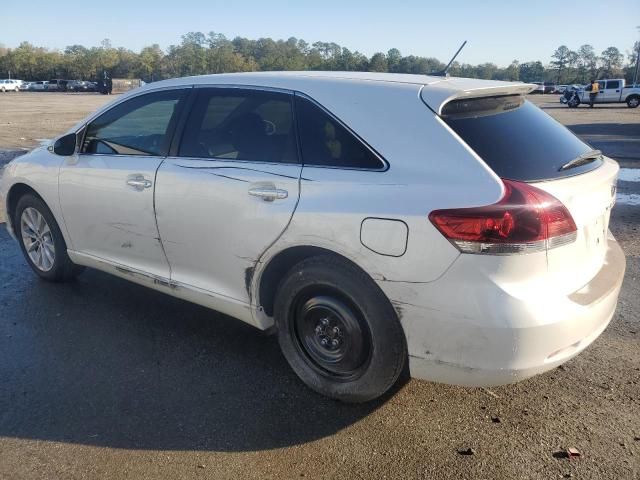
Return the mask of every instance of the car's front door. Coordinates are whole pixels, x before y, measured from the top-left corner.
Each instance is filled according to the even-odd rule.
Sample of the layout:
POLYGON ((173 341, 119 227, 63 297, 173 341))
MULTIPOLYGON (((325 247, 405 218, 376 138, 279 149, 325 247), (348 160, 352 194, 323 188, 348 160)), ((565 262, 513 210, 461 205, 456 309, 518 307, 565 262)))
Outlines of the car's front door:
POLYGON ((158 91, 140 95, 118 104, 87 124, 79 153, 67 159, 61 169, 59 179, 60 200, 65 223, 74 251, 137 271, 165 278, 169 278, 169 268, 157 230, 154 211, 154 193, 156 173, 167 152, 180 110, 181 101, 186 95, 186 89, 158 91))
MULTIPOLYGON (((599 80, 598 83, 599 89, 597 94, 594 100, 594 103, 603 103, 605 100, 605 95, 606 81, 599 80)), ((589 98, 588 96, 587 94, 587 98, 589 98)), ((586 92, 589 93, 591 92, 586 92)))
POLYGON ((171 280, 178 285, 213 293, 232 302, 250 303, 248 288, 256 262, 260 256, 285 230, 297 205, 301 167, 299 160, 293 117, 292 95, 286 92, 245 88, 211 88, 194 88, 194 100, 179 143, 159 169, 157 174, 156 207, 158 226, 171 268, 171 280))

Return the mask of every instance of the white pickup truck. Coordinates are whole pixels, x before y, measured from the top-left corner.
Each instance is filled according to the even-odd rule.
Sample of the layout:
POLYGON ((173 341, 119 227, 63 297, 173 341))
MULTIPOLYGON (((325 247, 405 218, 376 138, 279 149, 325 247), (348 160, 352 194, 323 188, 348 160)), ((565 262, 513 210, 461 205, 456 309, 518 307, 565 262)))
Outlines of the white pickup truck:
MULTIPOLYGON (((603 79, 597 81, 599 84, 599 91, 594 101, 595 104, 606 103, 627 103, 628 107, 635 108, 640 105, 640 86, 636 85, 630 86, 626 86, 624 79, 603 79)), ((591 92, 583 88, 578 91, 577 101, 569 102, 574 104, 570 107, 575 107, 582 103, 588 104, 590 101, 589 95, 591 92)))

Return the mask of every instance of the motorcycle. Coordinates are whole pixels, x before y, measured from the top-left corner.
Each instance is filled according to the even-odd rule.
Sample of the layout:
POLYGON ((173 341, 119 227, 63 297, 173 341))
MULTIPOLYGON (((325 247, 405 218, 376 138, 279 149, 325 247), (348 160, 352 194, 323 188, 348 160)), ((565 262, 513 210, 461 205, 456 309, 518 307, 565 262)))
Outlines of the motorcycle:
POLYGON ((562 96, 560 98, 560 103, 565 104, 570 108, 574 108, 578 107, 580 103, 580 99, 578 95, 578 90, 574 88, 566 89, 562 96))

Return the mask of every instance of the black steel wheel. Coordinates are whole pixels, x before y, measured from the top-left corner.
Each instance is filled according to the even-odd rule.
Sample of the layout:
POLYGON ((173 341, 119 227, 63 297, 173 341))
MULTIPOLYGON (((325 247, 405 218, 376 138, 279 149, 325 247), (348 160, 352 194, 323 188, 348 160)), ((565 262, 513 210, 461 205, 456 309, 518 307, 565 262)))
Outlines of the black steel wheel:
POLYGON ((292 325, 298 348, 311 367, 316 369, 320 374, 332 379, 346 381, 357 378, 368 361, 371 349, 371 340, 368 328, 357 311, 345 301, 341 299, 337 292, 327 292, 321 295, 300 294, 293 304, 294 308, 292 325))
POLYGON ((396 313, 388 299, 368 274, 347 260, 331 254, 306 259, 295 265, 281 281, 275 299, 275 317, 281 349, 291 367, 307 386, 326 396, 346 402, 363 402, 379 397, 395 384, 407 361, 406 339, 396 313))

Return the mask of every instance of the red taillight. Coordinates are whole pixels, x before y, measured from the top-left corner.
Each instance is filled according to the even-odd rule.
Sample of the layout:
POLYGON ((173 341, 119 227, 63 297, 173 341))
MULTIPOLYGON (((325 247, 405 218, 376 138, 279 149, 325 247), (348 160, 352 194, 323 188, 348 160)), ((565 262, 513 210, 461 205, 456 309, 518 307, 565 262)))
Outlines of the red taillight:
POLYGON ((542 190, 525 183, 508 180, 504 180, 505 193, 502 199, 495 204, 481 207, 439 210, 430 213, 429 219, 444 236, 454 243, 462 253, 478 253, 503 254, 539 251, 567 244, 575 240, 577 228, 567 208, 556 198, 542 190))

